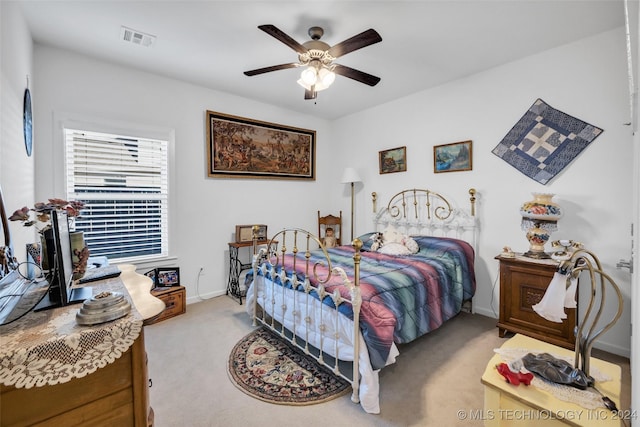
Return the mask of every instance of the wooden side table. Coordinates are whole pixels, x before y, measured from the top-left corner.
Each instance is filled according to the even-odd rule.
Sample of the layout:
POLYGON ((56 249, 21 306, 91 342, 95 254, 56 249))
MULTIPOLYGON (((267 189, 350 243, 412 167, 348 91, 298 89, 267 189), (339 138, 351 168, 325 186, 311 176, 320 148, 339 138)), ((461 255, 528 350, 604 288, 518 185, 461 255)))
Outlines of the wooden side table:
MULTIPOLYGON (((252 268, 252 253, 248 262, 243 262, 240 256, 240 248, 246 248, 253 247, 253 241, 247 242, 229 242, 229 277, 226 290, 226 294, 229 295, 238 300, 239 304, 242 304, 242 298, 247 295, 240 289, 240 285, 239 281, 241 272, 252 268)), ((278 242, 266 239, 257 241, 257 246, 265 245, 272 243, 277 246, 278 242)))
POLYGON ((186 312, 186 291, 184 286, 174 286, 172 287, 158 287, 151 290, 151 294, 164 302, 165 308, 159 315, 145 322, 145 325, 149 324, 153 324, 184 313, 186 312))
POLYGON ((551 259, 535 259, 518 255, 514 258, 508 258, 501 255, 495 257, 500 262, 500 308, 498 325, 499 336, 503 338, 507 331, 523 334, 549 343, 574 350, 575 342, 574 330, 576 325, 577 309, 564 309, 568 317, 561 323, 557 323, 546 320, 533 310, 531 306, 540 302, 558 267, 558 262, 551 259))
MULTIPOLYGON (((550 393, 535 387, 535 383, 528 386, 509 384, 497 371, 495 366, 503 361, 500 354, 495 354, 490 360, 481 379, 484 389, 484 407, 483 418, 485 427, 536 427, 540 426, 551 427, 571 425, 576 426, 622 427, 621 417, 629 416, 622 411, 616 414, 605 408, 586 409, 576 404, 559 399, 550 393)), ((597 382, 595 386, 605 395, 611 399, 620 407, 621 381, 621 370, 620 366, 591 357, 591 367, 596 368, 604 375, 610 377, 610 381, 597 382)), ((501 348, 509 348, 529 350, 534 353, 549 353, 556 357, 573 357, 574 352, 517 333, 513 338, 509 339, 501 348)))

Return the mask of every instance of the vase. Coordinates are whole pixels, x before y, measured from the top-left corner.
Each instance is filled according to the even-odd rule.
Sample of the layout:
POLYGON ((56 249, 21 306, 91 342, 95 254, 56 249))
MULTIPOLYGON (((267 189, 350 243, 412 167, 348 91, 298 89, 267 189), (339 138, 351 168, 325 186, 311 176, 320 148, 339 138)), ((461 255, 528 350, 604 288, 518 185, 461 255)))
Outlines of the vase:
POLYGON ((84 234, 82 231, 74 231, 70 233, 71 248, 73 267, 73 280, 77 280, 83 277, 86 271, 89 254, 89 248, 85 245, 84 234))
POLYGON ((544 247, 550 237, 551 233, 557 230, 557 224, 563 213, 559 205, 553 201, 554 194, 546 193, 533 193, 533 200, 524 203, 520 209, 520 214, 522 218, 521 228, 526 232, 526 236, 530 246, 528 251, 524 253, 524 256, 540 259, 550 258, 550 255, 545 252, 544 247))

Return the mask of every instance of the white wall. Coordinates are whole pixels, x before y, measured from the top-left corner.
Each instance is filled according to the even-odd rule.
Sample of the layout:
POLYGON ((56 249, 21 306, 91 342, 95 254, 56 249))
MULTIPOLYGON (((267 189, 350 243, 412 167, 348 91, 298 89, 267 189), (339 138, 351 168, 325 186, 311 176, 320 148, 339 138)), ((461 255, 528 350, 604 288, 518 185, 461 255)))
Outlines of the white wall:
MULTIPOLYGON (((0 152, 0 183, 8 215, 25 205, 32 206, 34 201, 34 157, 27 157, 23 134, 23 103, 24 93, 27 86, 27 76, 31 76, 29 86, 32 93, 32 101, 37 102, 37 89, 33 81, 32 60, 33 46, 28 28, 18 6, 13 2, 0 2, 0 152)), ((25 244, 35 241, 34 229, 15 225, 10 227, 15 255, 21 262, 26 259, 25 244)), ((0 245, 4 245, 4 239, 0 238, 0 245)))
POLYGON ((377 192, 379 206, 400 189, 416 187, 442 191, 458 200, 466 201, 468 188, 475 187, 478 191, 478 213, 481 225, 477 265, 478 285, 474 306, 478 313, 496 317, 499 309, 498 264, 494 259, 506 244, 520 253, 528 249, 525 233, 520 230, 519 207, 535 192, 556 193, 554 200, 564 208, 564 217, 552 239, 572 239, 583 242, 600 257, 606 271, 620 285, 625 296, 626 311, 616 326, 602 337, 600 347, 628 356, 630 345, 630 275, 628 270, 616 270, 615 265, 620 258, 630 259, 630 225, 632 221, 632 137, 629 122, 629 110, 624 30, 621 28, 515 62, 336 121, 332 126, 337 141, 344 148, 342 158, 355 159, 352 165, 362 171, 364 184, 357 195, 357 222, 361 232, 372 227, 370 193, 377 192), (603 129, 603 133, 551 183, 544 186, 530 179, 490 152, 538 97, 554 107, 603 129), (473 141, 473 171, 433 174, 433 146, 469 139, 473 141), (382 175, 378 173, 378 150, 407 145, 408 172, 382 175))
MULTIPOLYGON (((36 45, 35 60, 39 90, 35 111, 38 135, 37 181, 36 198, 43 199, 64 194, 62 144, 59 121, 71 118, 111 125, 121 128, 132 127, 144 132, 172 132, 175 138, 171 186, 170 255, 177 258, 169 264, 180 267, 181 281, 186 287, 189 302, 196 302, 198 295, 208 297, 224 293, 228 275, 228 242, 232 241, 236 224, 265 223, 271 234, 287 225, 312 229, 316 226, 317 210, 339 209, 339 203, 331 197, 339 187, 338 178, 332 174, 330 145, 332 140, 330 127, 327 122, 220 92, 102 62, 67 51, 36 45), (317 131, 317 181, 214 179, 206 176, 206 143, 205 110, 210 110, 317 131)), ((138 272, 144 272, 152 265, 140 266, 138 272)), ((250 248, 243 252, 247 263, 250 248)))
MULTIPOLYGON (((356 166, 364 181, 356 186, 356 234, 372 229, 370 192, 377 191, 380 203, 399 189, 416 186, 441 190, 461 200, 466 198, 469 186, 477 188, 481 231, 478 252, 478 289, 474 305, 479 313, 498 317, 497 263, 493 258, 506 244, 518 251, 526 251, 527 243, 519 225, 518 207, 534 192, 553 192, 566 213, 554 238, 570 238, 584 242, 600 256, 606 269, 622 287, 627 308, 621 321, 602 338, 603 348, 620 354, 629 355, 629 272, 614 269, 618 258, 629 258, 631 211, 631 131, 622 123, 629 122, 624 32, 620 29, 568 45, 332 122, 328 122, 219 92, 105 63, 57 49, 36 45, 33 84, 34 93, 36 176, 35 200, 63 194, 60 164, 52 153, 60 153, 60 141, 55 132, 55 119, 76 115, 143 128, 172 130, 175 137, 174 178, 171 189, 174 202, 170 236, 175 263, 179 265, 190 303, 198 297, 223 293, 228 271, 227 242, 231 239, 235 224, 265 222, 272 231, 291 225, 315 230, 317 210, 342 211, 348 219, 350 202, 348 187, 339 183, 342 167, 356 166), (317 182, 209 179, 205 175, 205 130, 204 113, 206 109, 317 130, 317 182), (490 153, 493 148, 538 96, 557 108, 606 130, 603 134, 548 186, 539 185, 490 153), (432 146, 469 139, 474 140, 474 171, 433 175, 432 146), (378 175, 378 150, 407 145, 408 172, 378 175), (199 268, 205 269, 198 282, 199 268)), ((7 143, 17 150, 21 121, 20 109, 23 86, 13 76, 29 73, 30 44, 18 49, 18 64, 7 65, 5 34, 8 7, 3 3, 2 119, 15 115, 20 125, 8 133, 3 125, 1 175, 4 187, 19 188, 29 185, 33 166, 28 159, 5 157, 7 143), (4 90, 10 74, 12 81, 9 94, 4 90), (7 96, 13 104, 5 105, 7 96)), ((19 205, 33 203, 33 189, 20 192, 28 195, 19 205)))

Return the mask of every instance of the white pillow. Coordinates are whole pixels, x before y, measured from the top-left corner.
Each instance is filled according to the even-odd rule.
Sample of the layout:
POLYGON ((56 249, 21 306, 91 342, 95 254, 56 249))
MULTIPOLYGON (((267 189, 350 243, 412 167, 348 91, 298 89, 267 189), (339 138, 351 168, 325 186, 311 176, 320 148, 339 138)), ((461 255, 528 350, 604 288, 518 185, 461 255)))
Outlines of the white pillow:
POLYGON ((404 240, 404 244, 412 254, 419 252, 419 246, 417 242, 411 237, 410 236, 406 236, 404 240))
POLYGON ((380 248, 379 248, 377 252, 389 255, 410 255, 412 252, 406 246, 401 243, 393 242, 386 243, 380 248))
POLYGON ((393 243, 402 243, 403 237, 403 236, 393 225, 389 225, 383 232, 383 240, 384 244, 393 243))
POLYGON ((391 255, 405 255, 414 254, 419 251, 419 247, 416 241, 412 237, 403 234, 392 225, 389 225, 383 233, 383 243, 382 247, 378 247, 376 251, 391 255), (391 245, 391 247, 384 250, 381 249, 391 245), (398 245, 402 246, 403 248, 398 247, 398 245))

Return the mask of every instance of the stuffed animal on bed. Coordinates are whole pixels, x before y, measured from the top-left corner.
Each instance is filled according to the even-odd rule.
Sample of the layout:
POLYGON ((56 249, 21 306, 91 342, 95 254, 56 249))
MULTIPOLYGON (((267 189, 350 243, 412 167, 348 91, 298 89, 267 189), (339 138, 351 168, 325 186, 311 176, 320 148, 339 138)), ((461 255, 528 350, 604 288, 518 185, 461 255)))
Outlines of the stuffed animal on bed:
POLYGON ((375 232, 369 239, 374 241, 371 245, 371 251, 378 251, 383 245, 383 233, 379 232, 375 232))
POLYGON ((375 249, 372 244, 372 250, 376 250, 378 252, 390 255, 408 255, 417 253, 419 251, 419 247, 416 241, 409 236, 401 233, 393 226, 389 226, 382 234, 382 244, 375 249))

